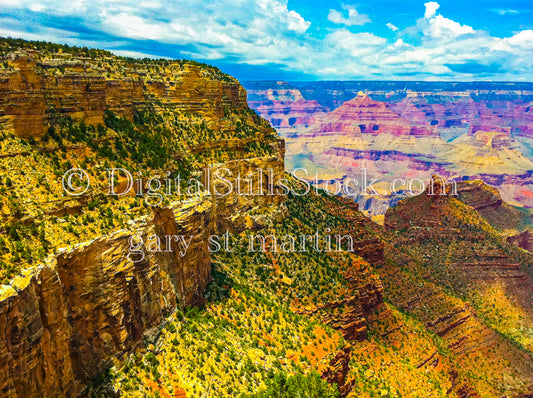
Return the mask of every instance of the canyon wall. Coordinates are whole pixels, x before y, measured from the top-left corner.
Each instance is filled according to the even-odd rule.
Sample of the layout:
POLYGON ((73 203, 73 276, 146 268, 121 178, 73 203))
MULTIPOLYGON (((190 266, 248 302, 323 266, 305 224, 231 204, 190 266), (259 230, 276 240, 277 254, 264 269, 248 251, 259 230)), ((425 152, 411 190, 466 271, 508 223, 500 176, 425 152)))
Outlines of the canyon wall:
POLYGON ((3 291, 0 310, 3 327, 0 342, 1 371, 2 377, 0 389, 5 397, 52 396, 76 396, 93 377, 142 342, 144 333, 159 326, 164 318, 177 309, 201 303, 203 290, 211 278, 210 259, 207 244, 210 227, 212 204, 207 198, 200 198, 190 202, 156 210, 153 215, 139 220, 128 230, 122 230, 88 243, 76 245, 48 258, 46 264, 15 280, 12 287, 3 291), (164 235, 191 235, 190 245, 184 256, 179 255, 184 248, 176 243, 168 251, 163 246, 162 252, 150 252, 148 243, 155 234, 164 242, 164 235), (141 236, 143 240, 144 258, 136 254, 129 256, 131 242, 137 245, 141 236))
POLYGON ((87 124, 103 124, 104 111, 109 110, 132 119, 135 108, 148 104, 168 109, 202 113, 216 117, 223 116, 225 107, 236 109, 246 108, 246 92, 235 79, 229 78, 222 81, 209 76, 209 70, 191 63, 164 65, 139 65, 131 62, 121 61, 111 56, 98 60, 81 57, 43 57, 38 51, 11 52, 5 59, 9 67, 3 70, 0 79, 0 123, 2 129, 23 137, 42 134, 51 122, 59 115, 72 117, 77 120, 82 120, 87 124), (113 64, 112 69, 103 64, 107 61, 113 64))
MULTIPOLYGON (((287 153, 286 164, 289 170, 303 168, 323 181, 332 180, 344 181, 349 178, 356 178, 362 168, 366 168, 370 176, 387 188, 397 178, 407 181, 399 197, 405 197, 408 181, 416 178, 426 181, 433 173, 461 180, 481 179, 498 187, 507 202, 533 208, 533 186, 531 177, 533 152, 532 117, 533 85, 529 83, 505 83, 383 82, 362 81, 358 82, 246 82, 251 94, 250 106, 271 122, 287 139, 287 153), (284 97, 283 108, 286 120, 296 120, 300 111, 293 107, 315 102, 331 112, 312 112, 313 107, 309 107, 309 116, 304 126, 278 125, 270 93, 275 93, 278 88, 291 89, 292 97, 284 97)), ((359 195, 356 199, 363 209, 373 215, 382 214, 399 199, 388 190, 378 198, 359 195)))
MULTIPOLYGON (((247 144, 256 139, 248 137, 229 138, 233 159, 212 162, 206 166, 213 170, 224 169, 234 176, 265 170, 263 179, 255 181, 254 189, 263 188, 264 195, 239 195, 235 189, 223 196, 211 195, 208 189, 187 199, 148 209, 143 216, 87 242, 76 242, 47 256, 45 261, 25 270, 0 288, 0 392, 3 397, 73 397, 83 393, 94 378, 142 344, 144 336, 156 333, 163 321, 177 309, 200 305, 204 302, 203 291, 211 280, 211 254, 207 245, 209 235, 241 231, 247 228, 261 228, 270 219, 280 221, 286 214, 285 197, 277 194, 276 187, 284 172, 284 144, 270 127, 251 112, 253 120, 247 128, 260 136, 258 140, 268 148, 268 154, 262 155, 248 149, 247 144), (164 236, 183 236, 183 240, 172 238, 169 247, 164 236), (160 238, 160 250, 156 247, 154 235, 160 238)), ((164 119, 175 111, 191 114, 214 131, 233 132, 235 128, 226 118, 228 113, 250 114, 245 91, 236 80, 207 65, 184 61, 146 62, 119 58, 103 51, 97 58, 61 51, 52 54, 21 47, 4 55, 0 77, 0 128, 3 137, 13 134, 24 139, 38 139, 61 119, 71 117, 74 123, 104 127, 106 110, 134 121, 135 110, 146 109, 164 119)), ((226 142, 216 138, 209 141, 185 143, 196 157, 229 148, 226 142)), ((9 166, 28 154, 17 151, 9 155, 9 166)), ((80 200, 75 212, 83 212, 91 198, 80 200)), ((88 153, 73 152, 77 162, 88 153)), ((54 214, 70 213, 65 208, 54 214)), ((37 145, 35 153, 43 149, 37 145)), ((68 201, 59 201, 66 207, 68 201)))

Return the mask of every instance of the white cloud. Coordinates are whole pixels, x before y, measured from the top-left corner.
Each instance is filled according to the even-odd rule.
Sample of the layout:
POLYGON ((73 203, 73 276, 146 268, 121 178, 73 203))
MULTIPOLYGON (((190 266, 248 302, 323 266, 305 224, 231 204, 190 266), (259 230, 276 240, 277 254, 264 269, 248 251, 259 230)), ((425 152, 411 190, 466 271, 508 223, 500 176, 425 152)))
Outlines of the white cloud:
POLYGON ((399 30, 399 28, 398 28, 394 25, 391 23, 387 23, 386 25, 390 30, 394 31, 394 32, 399 30))
POLYGON ((440 6, 437 2, 435 2, 431 1, 433 2, 428 2, 424 4, 426 9, 424 17, 426 18, 430 18, 436 15, 436 12, 440 6))
POLYGON ((326 40, 330 45, 338 51, 342 51, 354 57, 360 57, 375 52, 376 48, 386 44, 387 40, 371 33, 363 32, 365 33, 353 33, 345 29, 338 29, 326 36, 326 40))
POLYGON ((508 9, 491 9, 491 11, 497 13, 497 14, 502 16, 506 15, 510 15, 519 14, 519 12, 518 10, 508 9))
POLYGON ((329 9, 328 20, 336 24, 341 24, 349 26, 363 25, 372 21, 366 14, 361 14, 356 10, 355 6, 343 6, 344 9, 348 11, 348 16, 349 17, 345 18, 342 13, 333 9, 329 9))
POLYGON ((465 34, 474 33, 474 31, 472 27, 466 25, 462 25, 450 19, 444 17, 440 15, 438 15, 431 19, 430 20, 430 28, 427 33, 432 36, 435 37, 449 36, 454 37, 465 34))
POLYGON ((507 39, 507 42, 510 46, 517 47, 524 50, 528 50, 533 51, 533 30, 524 30, 507 39))
POLYGON ((309 28, 310 24, 310 22, 306 21, 296 12, 292 10, 288 12, 288 28, 299 33, 303 33, 309 28))
POLYGON ((4 16, 0 18, 0 35, 114 49, 116 54, 136 56, 158 55, 164 48, 164 54, 198 59, 256 65, 277 64, 286 71, 304 72, 325 79, 372 78, 469 80, 474 79, 533 80, 533 30, 524 30, 506 38, 493 37, 488 33, 457 22, 437 13, 439 3, 427 2, 425 12, 411 27, 400 30, 390 22, 386 26, 396 33, 393 40, 381 37, 369 31, 356 33, 351 32, 348 27, 370 23, 369 16, 358 13, 354 6, 344 6, 341 11, 331 10, 327 18, 340 26, 328 30, 323 38, 314 34, 305 18, 289 6, 287 0, 224 0, 207 2, 203 0, 149 0, 137 3, 130 0, 0 0, 4 7, 4 16), (31 28, 23 17, 26 9, 42 15, 33 19, 31 28), (7 16, 13 8, 19 8, 11 17, 7 16))

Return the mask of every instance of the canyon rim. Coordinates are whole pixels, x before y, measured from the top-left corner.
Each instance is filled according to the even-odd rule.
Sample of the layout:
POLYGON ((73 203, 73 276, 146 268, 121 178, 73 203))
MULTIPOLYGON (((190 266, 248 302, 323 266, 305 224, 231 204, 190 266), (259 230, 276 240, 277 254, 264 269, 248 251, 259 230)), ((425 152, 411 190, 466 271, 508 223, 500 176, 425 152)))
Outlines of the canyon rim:
POLYGON ((244 397, 533 397, 533 32, 531 3, 520 0, 462 3, 366 1, 355 4, 337 1, 326 4, 296 0, 227 1, 75 2, 36 0, 0 1, 0 397, 244 397))

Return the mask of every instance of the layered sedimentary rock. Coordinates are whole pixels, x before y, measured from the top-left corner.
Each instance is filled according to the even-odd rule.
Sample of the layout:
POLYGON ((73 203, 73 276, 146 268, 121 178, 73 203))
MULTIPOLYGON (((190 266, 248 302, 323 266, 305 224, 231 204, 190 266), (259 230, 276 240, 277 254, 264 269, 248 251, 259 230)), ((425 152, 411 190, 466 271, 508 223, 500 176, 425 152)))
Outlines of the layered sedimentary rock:
POLYGON ((341 135, 346 134, 356 136, 360 136, 364 134, 378 135, 381 134, 390 134, 396 136, 412 135, 415 136, 437 136, 436 129, 428 125, 412 125, 388 108, 385 103, 373 100, 361 91, 355 98, 344 103, 343 105, 331 112, 325 117, 316 121, 315 125, 305 132, 302 136, 328 135, 332 134, 341 135))
MULTIPOLYGON (((459 180, 479 178, 498 187, 507 202, 533 207, 531 172, 533 165, 529 158, 533 155, 531 137, 531 102, 533 98, 533 85, 526 83, 443 83, 419 82, 316 82, 312 83, 289 83, 308 101, 317 101, 322 105, 333 109, 329 114, 314 116, 308 128, 287 137, 287 169, 306 168, 311 175, 318 174, 320 180, 354 178, 361 168, 366 168, 370 176, 389 186, 397 177, 407 181, 401 191, 407 191, 409 180, 418 178, 425 181, 434 173, 459 180)), ((398 199, 389 192, 378 198, 355 198, 363 208, 373 214, 381 214, 398 199)), ((257 98, 251 105, 257 110, 263 105, 257 98)), ((264 81, 261 87, 266 91, 270 86, 264 81)))
MULTIPOLYGON (((474 383, 480 396, 497 393, 513 395, 528 389, 533 383, 531 366, 529 354, 517 348, 502 336, 504 335, 529 348, 532 342, 529 336, 518 331, 533 320, 531 305, 533 283, 530 276, 531 256, 512 247, 489 223, 499 226, 498 214, 509 214, 495 189, 484 184, 480 181, 458 183, 458 196, 451 195, 451 187, 446 188, 446 195, 432 194, 429 189, 422 195, 401 201, 397 206, 388 210, 385 217, 385 226, 392 234, 386 257, 396 259, 403 269, 398 276, 398 269, 387 267, 379 271, 385 287, 394 297, 395 303, 419 319, 447 342, 448 346, 457 356, 457 361, 468 368, 471 360, 480 360, 478 370, 489 372, 491 357, 498 358, 516 371, 508 382, 494 379, 487 384, 478 381, 474 383), (409 254, 402 263, 396 249, 409 254), (456 297, 450 297, 448 292, 452 292, 456 297)), ((507 370, 500 368, 498 375, 504 374, 507 370)))
MULTIPOLYGON (((284 164, 277 155, 270 157, 242 159, 216 164, 209 168, 209 177, 204 171, 203 176, 203 183, 209 187, 210 192, 214 198, 214 219, 215 230, 221 234, 228 230, 238 232, 252 228, 260 228, 269 220, 281 221, 288 211, 284 204, 286 198, 279 194, 281 188, 279 184, 284 172, 284 164), (224 182, 216 176, 224 177, 224 182)), ((274 144, 278 147, 277 152, 283 157, 284 151, 284 142, 280 140, 274 144)))
POLYGON ((42 134, 51 122, 59 115, 72 117, 77 120, 82 120, 87 124, 103 124, 104 110, 111 110, 132 119, 135 108, 147 104, 170 107, 170 109, 198 112, 220 116, 224 114, 224 107, 230 106, 234 109, 246 108, 246 92, 235 79, 222 81, 205 77, 207 71, 193 64, 184 64, 180 67, 166 70, 164 66, 155 69, 148 67, 144 70, 131 63, 118 61, 109 55, 108 60, 125 72, 127 77, 112 72, 92 59, 79 57, 73 59, 40 57, 39 52, 21 51, 10 53, 6 58, 8 69, 2 71, 0 82, 0 121, 3 129, 24 137, 42 134), (170 80, 165 74, 172 76, 170 80))
MULTIPOLYGON (((198 133, 186 145, 191 155, 200 158, 215 170, 224 168, 234 175, 263 170, 263 180, 255 180, 254 188, 263 187, 265 194, 239 195, 235 186, 222 196, 206 190, 170 204, 145 208, 144 215, 121 228, 111 222, 113 228, 104 235, 82 243, 79 239, 13 279, 0 289, 0 376, 0 395, 8 397, 50 396, 76 396, 84 391, 93 378, 116 361, 120 362, 142 342, 145 335, 156 331, 165 318, 176 310, 203 304, 203 290, 211 279, 211 255, 208 249, 209 235, 261 227, 267 218, 280 221, 286 213, 284 198, 275 189, 283 173, 284 144, 267 124, 250 111, 246 103, 246 92, 236 80, 209 66, 190 62, 173 61, 168 63, 144 62, 118 58, 104 51, 95 58, 78 55, 79 50, 66 48, 53 54, 28 48, 21 48, 2 55, 3 61, 0 73, 0 128, 3 135, 10 133, 33 140, 52 130, 63 133, 58 126, 67 119, 84 126, 97 126, 106 135, 105 115, 108 110, 131 121, 139 110, 148 110, 149 116, 162 119, 155 132, 164 133, 173 113, 194 115, 200 127, 187 133, 198 133), (233 114, 250 121, 238 133, 228 120, 233 114), (227 141, 201 134, 209 130, 233 133, 227 141), (231 151, 231 157, 211 160, 221 150, 231 151), (262 149, 250 150, 249 143, 263 145, 262 149)), ((68 200, 54 199, 57 209, 46 222, 60 222, 53 218, 84 211, 93 197, 81 198, 75 208, 69 208, 68 200)), ((55 148, 77 163, 86 160, 88 145, 55 148)), ((29 153, 17 151, 8 155, 10 164, 15 165, 29 153)), ((91 156, 102 162, 109 162, 96 150, 91 156)), ((181 166, 182 154, 175 154, 174 166, 181 166)), ((36 157, 42 147, 30 147, 36 157)), ((99 216, 112 218, 104 210, 99 216)), ((116 199, 120 211, 126 211, 116 199)), ((115 143, 114 152, 122 148, 115 143)), ((96 220, 85 218, 87 224, 96 220)))
POLYGON ((328 382, 337 384, 340 392, 343 397, 348 395, 353 386, 353 381, 346 379, 350 369, 349 365, 351 354, 351 347, 347 347, 342 350, 339 350, 329 363, 327 369, 323 373, 322 377, 328 381, 328 382))
MULTIPOLYGON (((500 195, 479 185, 459 185, 459 199, 426 195, 398 204, 397 213, 387 213, 384 231, 361 214, 352 200, 332 197, 322 207, 305 200, 294 206, 299 214, 298 225, 305 226, 314 217, 332 222, 332 232, 355 237, 354 253, 375 266, 375 271, 357 256, 345 255, 350 261, 339 266, 346 284, 334 286, 336 298, 325 301, 335 257, 297 257, 294 266, 300 266, 302 278, 276 274, 265 288, 290 290, 309 276, 306 258, 325 274, 297 294, 294 303, 314 292, 308 308, 294 310, 312 316, 340 331, 351 344, 332 355, 322 377, 338 384, 344 397, 363 378, 377 384, 388 379, 370 374, 412 357, 404 345, 424 327, 437 334, 428 337, 427 349, 416 353, 416 361, 400 369, 444 377, 449 393, 461 396, 498 396, 522 393, 533 384, 531 358, 509 340, 531 347, 533 343, 523 329, 533 318, 527 307, 531 283, 524 266, 526 260, 482 222, 475 209, 489 219, 485 212, 499 221, 507 216, 500 195), (503 301, 507 290, 516 302, 493 303, 508 311, 504 327, 496 323, 490 307, 482 307, 484 318, 478 316, 472 304, 447 294, 451 288, 457 295, 464 294, 464 286, 462 277, 469 288, 477 285, 499 293, 503 301), (375 348, 387 351, 386 360, 350 378, 352 356, 353 348, 372 339, 363 355, 368 357, 375 348), (455 360, 471 374, 475 389, 461 379, 447 361, 455 360), (411 329, 414 320, 394 315, 403 322, 392 321, 393 306, 410 314, 419 322, 418 329, 411 329), (393 328, 369 332, 371 326, 388 317, 393 328), (431 267, 440 260, 447 278, 431 267), (385 339, 392 344, 378 347, 385 339)), ((241 136, 252 128, 264 133, 267 148, 249 149, 253 139, 236 137, 191 142, 187 147, 198 160, 207 153, 216 153, 208 168, 211 173, 222 172, 235 184, 233 177, 250 175, 251 181, 239 194, 235 185, 210 184, 204 174, 201 181, 210 189, 188 202, 160 206, 126 227, 90 241, 66 247, 1 291, 0 305, 0 376, 1 396, 74 396, 83 392, 90 380, 114 361, 120 362, 175 309, 202 303, 202 291, 211 278, 207 236, 280 224, 286 214, 285 196, 273 194, 283 173, 283 142, 266 135, 271 129, 259 124, 239 126, 241 136), (183 239, 171 239, 171 249, 166 248, 166 236, 182 235, 183 239), (160 251, 152 237, 161 236, 160 251), (269 155, 255 156, 263 151, 269 155)), ((103 68, 109 76, 101 76, 98 63, 88 59, 52 60, 15 53, 9 58, 5 94, 3 129, 25 136, 41 133, 58 114, 100 125, 105 109, 132 119, 135 106, 151 106, 161 111, 183 110, 197 113, 199 119, 215 129, 224 122, 223 117, 237 109, 248 114, 242 89, 230 77, 211 78, 217 71, 192 64, 141 68, 124 79, 117 77, 113 68, 103 68), (100 87, 91 95, 90 87, 100 87), (55 92, 55 85, 65 89, 55 92)), ((383 104, 362 95, 346 106, 350 111, 316 130, 315 148, 341 172, 359 167, 358 161, 374 163, 376 171, 386 169, 378 162, 408 163, 413 169, 431 173, 433 163, 445 169, 445 162, 430 157, 433 143, 447 147, 435 132, 436 124, 424 119, 420 111, 412 108, 402 117, 383 104), (331 147, 324 139, 331 128, 340 130, 346 141, 331 147)), ((477 151, 502 150, 512 145, 506 135, 484 136, 477 131, 468 136, 477 151)), ((276 266, 277 257, 264 255, 245 263, 234 257, 234 277, 246 275, 247 267, 262 264, 276 266)), ((280 118, 291 128, 312 123, 317 104, 302 104, 300 119, 280 118)), ((276 102, 301 102, 298 92, 283 86, 271 94, 276 102)), ((261 266, 261 271, 240 283, 257 282, 271 268, 261 266)), ((159 379, 155 364, 145 380, 159 379)), ((230 322, 222 301, 219 319, 230 322)), ((117 60, 121 70, 128 70, 130 61, 117 60)), ((253 360, 265 357, 256 348, 253 360)), ((171 390, 174 395, 183 396, 182 388, 171 390)), ((262 329, 251 337, 265 337, 262 329)), ((190 366, 192 359, 179 359, 190 366)), ((491 296, 479 288, 474 292, 491 296)))
POLYGON ((207 240, 211 227, 211 202, 204 198, 192 201, 186 205, 158 209, 152 216, 136 221, 130 229, 118 231, 108 236, 67 249, 49 258, 45 265, 14 281, 13 287, 3 289, 0 307, 3 329, 0 341, 2 383, 0 390, 5 397, 48 396, 76 396, 91 379, 141 342, 145 331, 158 326, 174 309, 197 304, 202 301, 202 291, 211 278, 210 263, 207 240), (173 236, 184 235, 189 244, 186 254, 184 245, 175 240, 173 247, 165 247, 165 235, 173 236), (154 236, 161 238, 161 251, 155 251, 154 236))
POLYGON ((531 115, 530 104, 533 100, 533 87, 531 83, 479 82, 450 83, 444 82, 358 81, 360 82, 330 82, 290 83, 298 88, 306 100, 316 100, 323 105, 335 109, 355 96, 362 90, 375 100, 387 103, 390 108, 407 120, 414 123, 426 122, 438 126, 447 134, 455 134, 452 129, 458 129, 462 132, 485 130, 482 126, 491 125, 490 131, 512 130, 513 134, 530 137, 531 115))
POLYGON ((260 116, 268 120, 277 131, 284 137, 292 136, 303 130, 313 124, 316 118, 326 114, 330 109, 321 105, 315 100, 309 101, 303 98, 299 90, 285 82, 271 82, 267 83, 255 82, 244 82, 243 85, 246 89, 248 93, 248 100, 249 106, 258 112, 260 116))
POLYGON ((320 319, 322 323, 330 326, 341 333, 345 339, 352 342, 365 340, 367 338, 368 318, 373 316, 374 313, 382 307, 383 303, 384 290, 380 280, 377 275, 373 274, 363 267, 354 267, 346 270, 344 276, 351 286, 352 295, 339 300, 323 303, 311 309, 299 309, 297 312, 320 319))

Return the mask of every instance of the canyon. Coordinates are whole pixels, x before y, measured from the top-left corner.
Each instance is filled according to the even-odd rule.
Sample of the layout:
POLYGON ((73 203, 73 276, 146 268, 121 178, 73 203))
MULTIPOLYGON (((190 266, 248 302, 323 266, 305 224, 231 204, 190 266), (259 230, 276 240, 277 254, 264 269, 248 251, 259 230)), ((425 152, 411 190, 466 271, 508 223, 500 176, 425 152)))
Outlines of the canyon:
MULTIPOLYGON (((361 168, 366 168, 369 175, 381 182, 382 187, 388 186, 396 179, 427 179, 434 173, 457 181, 479 179, 498 187, 507 202, 528 208, 533 207, 532 162, 531 104, 533 100, 533 85, 529 83, 476 82, 472 83, 416 82, 362 82, 244 82, 249 94, 249 105, 272 124, 287 141, 287 171, 303 167, 323 181, 344 180, 358 174, 361 168)), ((377 198, 360 197, 356 199, 363 209, 374 215, 384 214, 387 208, 397 202, 398 197, 384 194, 377 198)))
MULTIPOLYGON (((155 208, 132 220, 122 229, 115 228, 92 236, 90 240, 59 248, 44 258, 41 264, 25 267, 0 290, 0 316, 3 332, 0 341, 1 375, 0 390, 3 396, 79 396, 96 376, 142 344, 144 336, 153 334, 167 317, 177 310, 204 303, 203 291, 211 280, 211 256, 208 249, 208 238, 211 234, 242 230, 251 223, 259 226, 264 215, 248 215, 246 209, 269 213, 272 220, 284 216, 284 198, 280 195, 239 197, 236 193, 213 201, 212 192, 204 191, 190 197, 171 196, 169 205, 155 208), (132 239, 142 238, 145 250, 150 236, 161 237, 178 234, 191 236, 185 256, 179 246, 153 252, 147 251, 142 261, 131 261, 130 244, 132 239)), ((6 56, 0 86, 1 128, 4 134, 25 139, 42 137, 59 117, 70 118, 87 126, 102 126, 105 122, 105 111, 113 111, 126 120, 134 120, 134 108, 154 107, 197 113, 202 120, 220 128, 225 109, 247 109, 245 92, 237 82, 213 69, 194 64, 169 64, 166 71, 160 72, 157 64, 142 65, 123 61, 103 52, 99 62, 90 57, 60 52, 51 57, 45 52, 22 47, 6 56), (117 69, 132 72, 128 78, 111 78, 117 69), (106 69, 101 60, 109 62, 106 69)), ((236 175, 261 169, 270 170, 273 181, 267 176, 254 183, 255 189, 279 188, 274 184, 283 174, 283 142, 277 139, 266 126, 257 126, 272 149, 270 156, 256 157, 242 150, 234 153, 236 159, 210 165, 214 173, 220 168, 236 175)), ((64 198, 61 187, 38 199, 42 201, 61 199, 66 208, 54 207, 53 215, 86 213, 89 197, 64 198)), ((13 192, 24 200, 24 183, 12 169, 13 192)), ((3 164, 4 171, 19 158, 27 155, 16 151, 3 164)), ((87 149, 74 146, 73 151, 77 160, 88 156, 87 149)), ((47 174, 48 183, 58 185, 62 180, 47 174)), ((25 208, 26 222, 31 222, 32 206, 25 208)), ((32 165, 34 172, 48 173, 47 169, 32 165)), ((204 142, 205 149, 196 149, 197 154, 209 150, 209 142, 204 142)), ((35 147, 29 150, 36 155, 43 149, 35 147)), ((10 219, 4 219, 3 230, 10 219)))
MULTIPOLYGON (((104 51, 0 38, 0 277, 0 393, 5 397, 146 396, 176 397, 256 395, 281 378, 288 385, 300 379, 301 394, 338 397, 383 396, 525 397, 533 392, 533 340, 531 336, 533 288, 527 203, 520 195, 531 185, 531 169, 528 157, 530 85, 526 84, 502 85, 505 90, 494 95, 491 86, 424 83, 374 83, 372 92, 361 83, 336 82, 295 85, 283 82, 244 83, 249 95, 236 80, 213 67, 192 61, 137 60, 115 56, 104 51), (416 196, 366 203, 318 190, 298 195, 303 183, 284 171, 298 163, 318 172, 321 182, 347 178, 363 164, 373 173, 384 174, 388 167, 410 177, 480 177, 457 183, 457 195, 451 195, 449 184, 435 186, 438 196, 424 189, 416 196), (151 207, 143 196, 151 186, 148 178, 139 178, 140 189, 121 195, 106 195, 109 183, 105 169, 132 169, 163 183, 166 177, 198 180, 203 188, 191 193, 182 185, 151 207), (344 241, 342 250, 308 250, 280 251, 269 237, 308 236, 352 236, 353 246, 344 241), (225 191, 224 181, 207 181, 208 177, 222 171, 232 177, 253 174, 269 170, 251 182, 251 190, 264 195, 216 194, 225 191), (75 167, 91 171, 91 190, 79 196, 66 195, 61 182, 65 171, 75 167), (186 253, 180 245, 150 251, 153 236, 165 243, 165 236, 189 237, 186 253), (232 234, 232 250, 209 251, 209 237, 232 234), (131 243, 142 241, 143 259, 132 259, 131 243), (253 236, 266 237, 258 250, 247 250, 253 236), (474 125, 461 120, 484 113, 474 125), (381 212, 381 224, 366 216, 381 212), (501 101, 496 116, 492 114, 493 101, 501 101), (258 116, 249 104, 273 124, 258 116)), ((112 178, 118 188, 128 186, 127 177, 112 178)))

